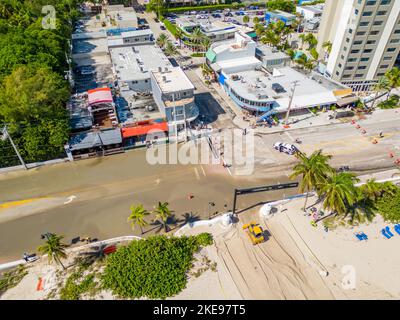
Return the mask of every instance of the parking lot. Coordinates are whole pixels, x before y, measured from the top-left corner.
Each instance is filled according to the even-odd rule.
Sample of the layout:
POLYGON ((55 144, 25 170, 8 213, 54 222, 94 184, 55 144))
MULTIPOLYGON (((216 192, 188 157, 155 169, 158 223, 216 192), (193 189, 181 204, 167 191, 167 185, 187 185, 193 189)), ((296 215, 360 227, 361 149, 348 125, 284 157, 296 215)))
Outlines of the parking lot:
POLYGON ((250 27, 254 27, 253 18, 257 16, 259 18, 260 22, 264 21, 265 9, 241 10, 236 10, 224 9, 226 10, 204 11, 188 11, 181 14, 174 14, 172 13, 166 14, 166 18, 172 23, 176 23, 176 18, 194 17, 200 21, 207 21, 212 22, 216 21, 229 22, 238 25, 242 25, 250 27), (249 16, 249 22, 245 23, 242 21, 245 16, 249 16))

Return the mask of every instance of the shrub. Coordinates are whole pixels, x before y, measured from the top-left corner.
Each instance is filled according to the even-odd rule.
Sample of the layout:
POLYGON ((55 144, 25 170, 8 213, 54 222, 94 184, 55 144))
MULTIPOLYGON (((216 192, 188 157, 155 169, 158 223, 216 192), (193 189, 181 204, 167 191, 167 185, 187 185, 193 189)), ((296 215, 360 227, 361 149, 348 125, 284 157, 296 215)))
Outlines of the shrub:
POLYGON ((197 244, 200 246, 207 246, 212 244, 213 242, 213 238, 211 234, 209 233, 202 233, 196 236, 197 244))
POLYGON ((381 198, 377 201, 376 205, 379 212, 381 214, 385 221, 392 222, 396 222, 396 223, 400 222, 400 189, 397 188, 393 193, 389 192, 385 192, 381 198))
POLYGON ((399 105, 400 97, 397 95, 392 95, 388 100, 381 102, 378 105, 379 108, 384 109, 393 109, 399 107, 399 105))
POLYGON ((97 288, 97 284, 94 280, 96 275, 90 274, 83 278, 83 271, 78 271, 71 274, 66 281, 65 286, 61 289, 60 294, 60 300, 80 300, 81 295, 88 292, 94 294, 97 288))
POLYGON ((16 286, 25 276, 28 273, 24 265, 19 265, 17 268, 11 271, 5 272, 2 274, 0 274, 0 295, 5 292, 9 289, 16 286))
POLYGON ((125 298, 134 298, 147 297, 153 299, 161 298, 162 299, 175 295, 186 287, 187 279, 187 273, 192 266, 193 258, 193 254, 199 250, 200 246, 212 243, 212 237, 203 234, 197 237, 189 236, 177 237, 155 236, 132 242, 127 246, 119 248, 116 252, 109 256, 106 261, 106 266, 102 278, 103 286, 112 290, 113 294, 125 298))

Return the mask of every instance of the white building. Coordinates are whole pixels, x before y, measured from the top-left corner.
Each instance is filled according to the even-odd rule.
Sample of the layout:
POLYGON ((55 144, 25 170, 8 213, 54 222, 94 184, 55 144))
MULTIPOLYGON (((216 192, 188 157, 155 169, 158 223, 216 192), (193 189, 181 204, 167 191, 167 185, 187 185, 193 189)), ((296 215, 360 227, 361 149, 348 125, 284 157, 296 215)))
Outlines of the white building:
POLYGON ((194 100, 194 86, 180 67, 161 67, 151 72, 151 82, 153 97, 156 102, 160 112, 164 114, 167 119, 170 126, 178 125, 178 129, 184 127, 185 123, 187 124, 196 119, 199 115, 199 111, 194 100))
POLYGON ((108 48, 118 47, 123 46, 127 46, 145 44, 153 43, 154 39, 153 32, 149 29, 144 29, 142 30, 138 30, 123 32, 119 35, 113 36, 108 36, 107 38, 108 48))
POLYGON ((400 61, 400 0, 326 0, 318 36, 318 44, 317 49, 321 56, 326 55, 326 75, 351 87, 356 91, 367 91, 388 71, 400 61), (328 41, 332 44, 332 50, 328 55, 322 45, 328 41))
POLYGON ((150 74, 152 70, 156 70, 159 66, 163 68, 172 66, 170 62, 159 47, 153 44, 147 45, 125 46, 109 48, 110 54, 113 67, 113 71, 119 86, 122 91, 131 90, 137 92, 150 92, 152 88, 150 81, 150 74))
POLYGON ((312 20, 310 19, 321 17, 323 13, 323 10, 324 6, 322 5, 315 5, 313 6, 297 6, 296 9, 296 13, 298 13, 303 16, 304 19, 307 20, 312 20))
POLYGON ((227 43, 213 46, 206 55, 208 62, 216 73, 220 84, 236 105, 261 117, 267 117, 277 113, 287 112, 292 89, 296 82, 296 87, 292 105, 293 110, 299 110, 317 106, 322 107, 328 107, 337 103, 343 97, 351 96, 351 89, 316 74, 305 74, 285 65, 289 61, 279 52, 273 52, 264 47, 257 50, 254 41, 248 39, 242 35, 236 34, 237 42, 227 43), (275 68, 271 61, 275 61, 275 68), (262 56, 262 52, 267 55, 262 56))

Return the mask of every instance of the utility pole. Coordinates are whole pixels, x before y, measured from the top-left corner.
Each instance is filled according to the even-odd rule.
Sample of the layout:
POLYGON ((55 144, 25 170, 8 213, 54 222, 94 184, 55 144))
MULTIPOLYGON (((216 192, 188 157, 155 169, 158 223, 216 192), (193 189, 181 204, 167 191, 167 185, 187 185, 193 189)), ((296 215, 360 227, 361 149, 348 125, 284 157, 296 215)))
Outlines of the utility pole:
POLYGON ((293 85, 292 92, 289 103, 288 108, 285 119, 285 126, 289 125, 288 124, 288 122, 291 106, 292 106, 292 102, 293 100, 296 87, 298 85, 299 81, 297 80, 292 82, 293 85))
POLYGON ((19 152, 10 135, 7 130, 7 126, 5 125, 2 132, 2 139, 3 141, 7 139, 8 138, 18 157, 22 165, 24 166, 25 170, 28 170, 28 168, 21 156, 19 152))
POLYGON ((176 110, 175 98, 175 94, 173 92, 172 96, 174 108, 174 115, 175 129, 176 143, 178 143, 178 129, 177 125, 176 110))
POLYGON ((187 129, 186 116, 186 107, 184 104, 183 107, 184 121, 184 125, 185 131, 186 141, 188 141, 188 133, 187 129))

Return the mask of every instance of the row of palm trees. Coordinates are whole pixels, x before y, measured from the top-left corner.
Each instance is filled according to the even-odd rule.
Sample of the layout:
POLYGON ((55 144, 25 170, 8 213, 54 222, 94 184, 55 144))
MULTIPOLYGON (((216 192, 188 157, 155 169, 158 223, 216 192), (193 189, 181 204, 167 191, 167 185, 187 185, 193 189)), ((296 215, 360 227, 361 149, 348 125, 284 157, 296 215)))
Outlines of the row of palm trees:
POLYGON ((164 50, 164 53, 168 56, 177 56, 179 53, 176 47, 168 37, 165 33, 161 33, 157 39, 156 42, 159 47, 164 50))
POLYGON ((333 215, 345 219, 349 219, 349 223, 358 222, 362 222, 366 220, 371 221, 375 214, 376 209, 374 204, 378 198, 386 192, 393 194, 397 188, 391 183, 379 183, 372 179, 360 186, 355 185, 359 180, 353 173, 345 172, 338 173, 328 163, 332 156, 323 154, 321 150, 317 150, 309 156, 299 152, 297 155, 299 161, 294 167, 290 179, 301 177, 300 184, 300 192, 307 192, 303 209, 306 210, 310 191, 315 191, 321 201, 323 201, 323 208, 331 211, 333 215))
POLYGON ((143 228, 150 223, 144 219, 152 213, 156 214, 153 222, 159 222, 166 232, 168 232, 168 220, 172 215, 174 211, 170 210, 168 202, 158 202, 158 205, 154 207, 153 213, 145 209, 142 204, 136 205, 132 205, 130 209, 131 212, 127 220, 131 223, 132 228, 134 231, 135 226, 139 226, 142 235, 144 233, 143 228))
POLYGON ((390 96, 391 94, 394 89, 400 87, 400 69, 397 67, 393 67, 392 69, 386 72, 384 76, 379 79, 377 83, 374 87, 375 95, 373 101, 371 105, 371 109, 373 108, 379 95, 382 93, 387 92, 387 94, 386 101, 390 96))
MULTIPOLYGON (((66 248, 69 246, 62 241, 64 236, 51 233, 47 233, 45 239, 45 243, 37 248, 38 252, 42 255, 47 255, 49 263, 55 262, 61 266, 66 271, 66 266, 62 263, 62 259, 66 259, 67 255, 66 248)), ((151 214, 141 204, 136 206, 134 205, 131 206, 131 213, 128 219, 132 226, 133 230, 135 226, 139 226, 142 234, 143 234, 143 227, 149 224, 144 218, 151 214)), ((168 202, 158 202, 158 205, 154 207, 155 218, 159 222, 166 232, 168 232, 168 220, 172 215, 173 211, 170 210, 168 202)), ((102 254, 104 255, 104 246, 93 252, 88 252, 90 258, 97 257, 102 254)), ((185 218, 189 221, 189 217, 185 218)))

